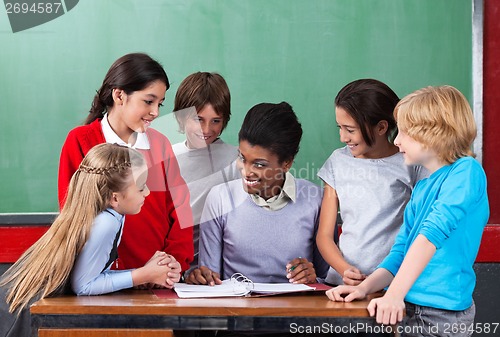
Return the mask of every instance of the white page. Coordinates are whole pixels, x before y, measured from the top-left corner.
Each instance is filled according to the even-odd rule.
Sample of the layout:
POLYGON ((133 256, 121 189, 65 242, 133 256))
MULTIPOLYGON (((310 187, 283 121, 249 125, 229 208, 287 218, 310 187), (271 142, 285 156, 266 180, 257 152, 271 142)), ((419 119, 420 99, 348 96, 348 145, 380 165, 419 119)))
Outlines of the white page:
POLYGON ((304 284, 280 283, 257 283, 239 282, 234 279, 223 280, 222 284, 213 286, 203 285, 194 285, 182 283, 176 283, 174 289, 180 298, 194 298, 215 297, 244 296, 250 293, 267 294, 275 294, 295 292, 310 291, 315 290, 315 288, 304 284))
POLYGON ((174 289, 180 298, 213 297, 241 296, 247 295, 250 291, 244 284, 231 280, 225 280, 219 285, 210 286, 208 285, 194 285, 182 283, 177 283, 174 285, 174 289))
POLYGON ((254 293, 262 293, 260 294, 269 293, 285 293, 292 292, 311 291, 316 289, 304 284, 282 283, 254 283, 252 291, 254 293))

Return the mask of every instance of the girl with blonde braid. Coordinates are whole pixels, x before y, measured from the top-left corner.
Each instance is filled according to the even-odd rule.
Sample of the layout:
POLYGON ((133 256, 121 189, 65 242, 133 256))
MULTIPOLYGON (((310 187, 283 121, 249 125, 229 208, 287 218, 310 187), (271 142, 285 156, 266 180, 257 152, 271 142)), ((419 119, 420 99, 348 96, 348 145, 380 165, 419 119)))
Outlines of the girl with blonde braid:
POLYGON ((5 273, 0 281, 0 336, 31 336, 29 306, 36 300, 72 291, 78 295, 97 295, 145 284, 152 284, 170 288, 180 279, 180 264, 171 256, 163 252, 156 252, 153 256, 143 267, 132 270, 110 270, 111 265, 117 257, 117 247, 121 238, 125 214, 135 214, 139 212, 149 191, 146 182, 148 172, 146 164, 141 154, 136 150, 114 144, 105 143, 97 146, 90 150, 71 179, 65 204, 59 215, 46 233, 32 246, 5 273))

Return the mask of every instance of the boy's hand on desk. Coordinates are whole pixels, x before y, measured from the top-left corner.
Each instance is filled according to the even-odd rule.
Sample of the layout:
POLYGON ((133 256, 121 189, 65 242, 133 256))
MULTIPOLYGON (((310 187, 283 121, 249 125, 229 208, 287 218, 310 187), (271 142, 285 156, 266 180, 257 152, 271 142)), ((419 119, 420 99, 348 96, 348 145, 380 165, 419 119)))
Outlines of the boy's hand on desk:
POLYGON ((356 268, 351 266, 351 267, 345 270, 343 276, 343 281, 345 285, 351 285, 355 286, 361 283, 367 276, 366 274, 362 274, 360 270, 356 268))
POLYGON ((310 262, 305 258, 300 257, 292 260, 286 265, 287 277, 290 283, 299 283, 303 284, 312 283, 316 283, 316 274, 315 269, 312 262, 310 262))
POLYGON ((333 301, 344 302, 350 302, 356 299, 364 299, 366 296, 366 294, 362 288, 358 286, 341 285, 328 290, 325 293, 329 299, 333 301))
POLYGON ((213 286, 217 284, 221 284, 222 282, 219 274, 213 271, 206 266, 202 266, 195 269, 185 278, 186 283, 190 284, 207 285, 213 286))

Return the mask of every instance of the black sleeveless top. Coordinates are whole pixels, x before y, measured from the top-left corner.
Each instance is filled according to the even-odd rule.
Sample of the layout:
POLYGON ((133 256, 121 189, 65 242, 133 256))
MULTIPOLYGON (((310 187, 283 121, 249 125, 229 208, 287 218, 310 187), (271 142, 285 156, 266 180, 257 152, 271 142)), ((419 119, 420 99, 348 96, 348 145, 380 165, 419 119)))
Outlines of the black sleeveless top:
MULTIPOLYGON (((109 258, 104 268, 101 272, 101 273, 105 271, 118 257, 118 251, 117 247, 119 238, 120 236, 122 225, 123 224, 121 224, 119 229, 116 234, 111 252, 109 254, 109 258)), ((107 210, 104 211, 114 216, 115 215, 107 210)))

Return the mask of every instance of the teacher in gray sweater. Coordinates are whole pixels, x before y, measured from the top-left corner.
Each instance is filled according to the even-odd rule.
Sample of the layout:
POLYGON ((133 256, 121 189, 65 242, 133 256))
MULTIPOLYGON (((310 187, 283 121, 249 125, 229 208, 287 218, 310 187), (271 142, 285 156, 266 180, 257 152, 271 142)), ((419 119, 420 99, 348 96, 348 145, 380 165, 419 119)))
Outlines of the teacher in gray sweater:
POLYGON ((302 135, 302 128, 291 106, 286 101, 278 104, 262 103, 251 108, 244 119, 239 135, 239 151, 237 166, 241 174, 241 179, 215 186, 207 196, 200 223, 199 265, 186 278, 186 283, 199 284, 219 284, 221 280, 229 278, 235 273, 241 273, 255 282, 269 282, 316 283, 326 276, 328 266, 319 253, 315 242, 322 196, 322 188, 308 181, 295 178, 289 171, 297 153, 302 135))

